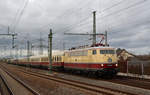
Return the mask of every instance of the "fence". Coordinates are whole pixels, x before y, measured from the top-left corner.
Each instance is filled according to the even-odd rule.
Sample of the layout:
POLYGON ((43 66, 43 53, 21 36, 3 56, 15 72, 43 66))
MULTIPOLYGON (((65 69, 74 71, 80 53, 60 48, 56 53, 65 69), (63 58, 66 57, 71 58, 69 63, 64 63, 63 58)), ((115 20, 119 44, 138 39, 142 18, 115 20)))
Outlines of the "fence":
POLYGON ((137 74, 142 75, 150 75, 150 61, 119 61, 119 64, 120 72, 127 73, 137 74))

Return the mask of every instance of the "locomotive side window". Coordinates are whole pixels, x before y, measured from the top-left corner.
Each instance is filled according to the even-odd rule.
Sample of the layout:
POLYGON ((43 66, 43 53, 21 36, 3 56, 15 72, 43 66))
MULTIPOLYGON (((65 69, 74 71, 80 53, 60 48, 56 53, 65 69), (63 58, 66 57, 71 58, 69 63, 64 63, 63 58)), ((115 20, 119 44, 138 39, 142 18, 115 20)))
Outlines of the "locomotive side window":
POLYGON ((83 51, 82 54, 83 56, 87 56, 88 55, 88 51, 83 51))
POLYGON ((88 51, 74 51, 76 52, 72 52, 71 51, 70 56, 87 56, 88 55, 88 51))
POLYGON ((96 55, 97 51, 96 53, 96 50, 93 50, 92 53, 94 55, 96 55))

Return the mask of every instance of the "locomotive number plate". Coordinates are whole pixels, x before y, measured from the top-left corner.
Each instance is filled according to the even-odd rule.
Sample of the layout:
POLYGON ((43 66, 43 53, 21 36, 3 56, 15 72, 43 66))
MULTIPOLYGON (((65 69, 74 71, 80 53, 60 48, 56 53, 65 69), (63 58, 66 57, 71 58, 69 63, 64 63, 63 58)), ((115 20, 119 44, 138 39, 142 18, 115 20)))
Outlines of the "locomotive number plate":
POLYGON ((109 66, 113 66, 111 65, 106 65, 109 66))

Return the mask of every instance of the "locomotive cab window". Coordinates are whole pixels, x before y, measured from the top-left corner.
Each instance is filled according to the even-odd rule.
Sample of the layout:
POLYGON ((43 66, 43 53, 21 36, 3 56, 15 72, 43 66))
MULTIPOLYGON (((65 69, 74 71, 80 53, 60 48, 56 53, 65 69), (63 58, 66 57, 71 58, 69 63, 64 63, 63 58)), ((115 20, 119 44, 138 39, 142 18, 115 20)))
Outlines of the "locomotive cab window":
POLYGON ((105 50, 100 50, 100 54, 106 54, 105 50))
POLYGON ((115 54, 115 51, 113 50, 100 50, 100 54, 115 54))
POLYGON ((115 54, 115 51, 113 50, 109 50, 110 55, 111 54, 115 54))
POLYGON ((93 50, 92 53, 94 55, 96 55, 97 51, 96 53, 96 50, 93 50))

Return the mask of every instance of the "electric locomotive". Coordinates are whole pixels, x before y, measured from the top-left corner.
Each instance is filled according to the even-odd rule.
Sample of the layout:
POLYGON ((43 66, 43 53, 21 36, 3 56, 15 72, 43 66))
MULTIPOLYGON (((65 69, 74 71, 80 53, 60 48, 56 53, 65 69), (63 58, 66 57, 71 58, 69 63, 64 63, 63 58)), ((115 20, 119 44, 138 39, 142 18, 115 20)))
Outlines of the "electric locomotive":
POLYGON ((118 70, 118 68, 117 57, 115 48, 109 47, 88 47, 90 48, 79 49, 69 50, 64 52, 64 69, 76 70, 78 71, 92 73, 97 75, 98 76, 108 75, 112 76, 117 74, 118 70))

